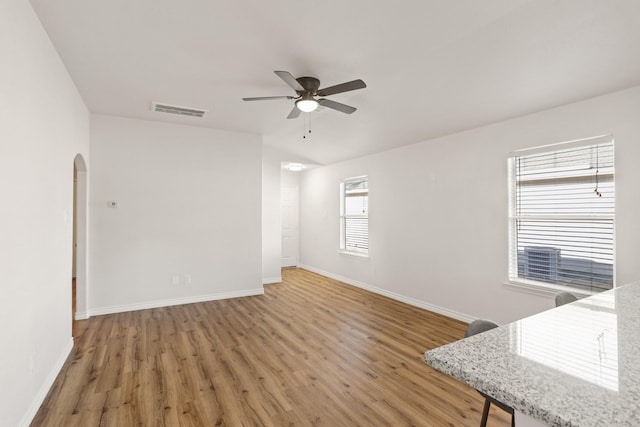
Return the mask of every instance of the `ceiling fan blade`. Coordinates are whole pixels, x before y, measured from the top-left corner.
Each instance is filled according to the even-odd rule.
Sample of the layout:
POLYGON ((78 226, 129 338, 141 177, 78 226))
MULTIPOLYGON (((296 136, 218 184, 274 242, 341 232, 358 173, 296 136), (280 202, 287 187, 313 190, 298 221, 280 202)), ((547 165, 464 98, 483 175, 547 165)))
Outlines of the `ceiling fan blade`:
POLYGON ((319 99, 318 102, 321 106, 329 108, 348 114, 354 113, 357 109, 348 105, 326 99, 319 99))
POLYGON ((287 119, 294 119, 298 117, 300 115, 301 111, 294 105, 293 109, 291 111, 287 117, 287 119))
POLYGON ((327 96, 339 93, 360 89, 367 87, 364 81, 359 79, 348 82, 336 85, 318 90, 317 95, 320 96, 327 96))
POLYGON ((270 96, 268 97, 253 97, 243 98, 242 97, 243 101, 248 101, 267 100, 286 99, 295 99, 295 97, 291 96, 270 96))
POLYGON ((305 90, 300 84, 289 72, 285 71, 274 71, 275 75, 276 74, 286 83, 292 88, 296 91, 305 91, 305 90))

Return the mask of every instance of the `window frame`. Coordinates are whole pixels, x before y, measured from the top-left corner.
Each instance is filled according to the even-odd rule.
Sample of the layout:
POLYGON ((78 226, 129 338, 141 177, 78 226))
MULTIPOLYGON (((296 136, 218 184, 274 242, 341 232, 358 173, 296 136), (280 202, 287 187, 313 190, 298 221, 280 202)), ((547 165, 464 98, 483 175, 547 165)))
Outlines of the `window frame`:
POLYGON ((369 211, 368 207, 369 201, 369 175, 362 175, 343 179, 340 183, 340 209, 339 216, 340 240, 339 253, 368 258, 369 256, 369 238, 370 234, 369 225, 369 211), (346 185, 350 182, 362 181, 364 179, 367 183, 366 194, 367 192, 367 213, 364 215, 347 215, 345 211, 346 207, 346 185), (350 218, 365 218, 367 221, 367 248, 359 248, 351 246, 347 247, 346 228, 346 221, 350 218))
MULTIPOLYGON (((612 231, 611 235, 613 256, 612 261, 612 289, 616 288, 616 227, 615 214, 616 210, 615 195, 615 142, 612 135, 604 135, 595 137, 576 140, 515 151, 508 153, 508 245, 508 279, 505 285, 538 294, 554 294, 560 291, 567 291, 580 296, 590 296, 604 291, 607 289, 586 289, 576 286, 572 286, 560 283, 553 283, 528 279, 519 276, 518 267, 518 236, 517 232, 518 220, 526 219, 533 220, 540 220, 536 216, 518 215, 516 209, 518 185, 516 176, 515 163, 516 158, 529 156, 538 154, 551 153, 574 148, 587 147, 603 144, 612 144, 614 155, 613 177, 614 201, 612 214, 600 214, 586 215, 596 220, 610 220, 612 224, 612 231)), ((583 219, 578 215, 568 215, 574 220, 583 219)))

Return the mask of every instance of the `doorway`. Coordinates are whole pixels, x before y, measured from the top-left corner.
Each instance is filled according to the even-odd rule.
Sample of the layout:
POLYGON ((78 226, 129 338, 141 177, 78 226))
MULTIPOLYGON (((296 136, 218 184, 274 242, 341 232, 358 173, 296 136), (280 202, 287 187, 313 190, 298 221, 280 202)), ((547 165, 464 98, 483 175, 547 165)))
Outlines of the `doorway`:
POLYGON ((87 276, 86 272, 87 260, 87 212, 88 196, 87 173, 86 163, 82 155, 78 154, 74 159, 73 202, 72 276, 71 281, 72 303, 72 320, 88 319, 87 306, 87 276))
POLYGON ((75 320, 76 306, 76 279, 77 235, 77 168, 74 160, 73 173, 73 210, 72 253, 72 307, 71 312, 72 316, 72 320, 75 320))
POLYGON ((299 248, 298 243, 298 220, 298 196, 298 186, 281 186, 281 229, 282 239, 281 248, 282 254, 281 263, 281 267, 296 267, 298 263, 298 252, 299 248))

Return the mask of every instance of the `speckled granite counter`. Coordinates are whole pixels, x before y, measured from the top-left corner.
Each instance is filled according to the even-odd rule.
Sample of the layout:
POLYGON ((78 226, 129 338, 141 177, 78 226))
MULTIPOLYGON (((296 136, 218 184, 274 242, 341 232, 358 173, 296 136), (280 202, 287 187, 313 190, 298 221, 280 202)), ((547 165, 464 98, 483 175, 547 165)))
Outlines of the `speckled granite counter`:
POLYGON ((568 305, 562 306, 448 345, 425 352, 425 359, 430 365, 513 407, 517 412, 546 425, 575 427, 598 426, 640 426, 640 284, 630 284, 568 305))

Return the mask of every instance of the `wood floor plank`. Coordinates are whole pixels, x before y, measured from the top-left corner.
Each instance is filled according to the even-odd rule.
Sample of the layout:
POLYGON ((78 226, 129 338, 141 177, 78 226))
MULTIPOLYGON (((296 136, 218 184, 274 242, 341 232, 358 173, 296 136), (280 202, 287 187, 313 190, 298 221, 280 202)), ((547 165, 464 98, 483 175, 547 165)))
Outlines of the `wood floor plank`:
MULTIPOLYGON (((284 269, 282 283, 265 286, 265 295, 99 316, 74 323, 75 346, 31 426, 230 426, 478 426, 483 400, 477 391, 425 365, 423 351, 460 339, 464 333, 466 324, 300 269, 284 269)), ((510 426, 510 418, 498 409, 491 410, 489 426, 510 426)))

